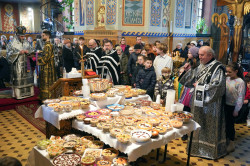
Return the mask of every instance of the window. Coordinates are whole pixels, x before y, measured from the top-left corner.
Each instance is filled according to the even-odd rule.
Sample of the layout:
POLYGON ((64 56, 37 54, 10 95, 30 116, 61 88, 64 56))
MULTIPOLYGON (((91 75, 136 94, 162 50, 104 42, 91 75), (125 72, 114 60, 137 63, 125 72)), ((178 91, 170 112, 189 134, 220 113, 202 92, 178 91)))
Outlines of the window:
POLYGON ((198 0, 198 10, 197 17, 197 21, 201 20, 202 17, 203 19, 203 0, 198 0))
POLYGON ((186 0, 185 11, 185 28, 191 28, 191 26, 192 12, 193 0, 186 0))

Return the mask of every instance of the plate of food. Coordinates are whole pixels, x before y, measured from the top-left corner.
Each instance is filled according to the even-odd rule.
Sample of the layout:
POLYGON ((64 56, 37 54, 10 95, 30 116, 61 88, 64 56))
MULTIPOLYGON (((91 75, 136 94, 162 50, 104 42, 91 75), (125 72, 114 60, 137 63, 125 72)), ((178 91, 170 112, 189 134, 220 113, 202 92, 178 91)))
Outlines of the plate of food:
POLYGON ((59 103, 60 101, 60 99, 47 99, 42 102, 47 106, 48 104, 55 103, 59 103))
POLYGON ((88 165, 94 165, 96 159, 95 158, 95 157, 88 155, 90 156, 86 156, 82 157, 81 162, 81 164, 85 166, 88 165))
POLYGON ((119 152, 119 151, 113 148, 106 148, 108 149, 104 149, 102 152, 102 155, 104 159, 111 161, 116 157, 118 156, 119 152))
POLYGON ((144 130, 135 130, 131 131, 131 138, 135 141, 141 143, 149 141, 151 139, 152 133, 150 131, 144 130))
POLYGON ((130 134, 124 134, 120 133, 122 134, 117 134, 116 137, 118 141, 124 144, 126 144, 130 142, 131 136, 130 134))
POLYGON ((53 162, 54 166, 66 166, 64 165, 71 166, 78 166, 81 162, 81 156, 77 154, 62 154, 58 156, 53 159, 53 162))
POLYGON ((124 157, 116 157, 118 158, 114 158, 113 161, 114 166, 128 166, 129 165, 128 158, 124 157))
POLYGON ((103 149, 91 149, 87 148, 84 153, 83 157, 89 156, 93 157, 97 160, 99 160, 101 158, 102 150, 103 149))
POLYGON ((37 147, 42 150, 45 150, 46 149, 48 145, 52 143, 52 141, 48 139, 45 139, 37 142, 37 147))
POLYGON ((113 105, 108 105, 107 108, 113 111, 119 111, 123 109, 124 107, 124 105, 116 104, 111 104, 113 105))
POLYGON ((173 115, 175 118, 180 119, 185 123, 191 122, 189 121, 193 118, 193 114, 192 114, 188 112, 182 111, 184 112, 174 112, 173 115))
POLYGON ((97 118, 101 115, 99 111, 87 111, 85 114, 87 118, 97 118))

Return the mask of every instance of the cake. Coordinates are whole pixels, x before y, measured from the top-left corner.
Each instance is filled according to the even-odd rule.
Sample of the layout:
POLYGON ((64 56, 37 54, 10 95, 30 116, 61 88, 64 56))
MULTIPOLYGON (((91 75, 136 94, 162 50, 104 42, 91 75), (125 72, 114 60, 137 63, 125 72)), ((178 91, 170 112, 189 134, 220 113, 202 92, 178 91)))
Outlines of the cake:
POLYGON ((142 122, 137 125, 137 126, 139 129, 148 130, 152 129, 152 124, 144 122, 142 122))
POLYGON ((130 140, 131 138, 130 134, 117 134, 116 137, 118 141, 124 144, 127 144, 130 140))
POLYGON ((78 115, 76 116, 77 120, 82 121, 86 118, 83 114, 78 115))
POLYGON ((118 158, 114 158, 113 161, 114 166, 128 166, 129 164, 128 159, 124 157, 116 157, 118 158))
POLYGON ((136 141, 137 142, 145 142, 150 140, 152 134, 150 134, 152 133, 146 130, 135 130, 131 132, 131 135, 132 139, 136 141))
POLYGON ((97 101, 106 100, 107 96, 107 94, 103 93, 91 93, 90 96, 91 99, 97 101))
POLYGON ((112 137, 116 137, 117 134, 123 133, 123 129, 117 128, 112 128, 110 131, 110 136, 112 137))
POLYGON ((102 152, 102 155, 104 159, 111 161, 116 157, 118 156, 119 152, 119 151, 113 148, 106 148, 108 149, 104 149, 102 152))
POLYGON ((102 149, 104 145, 105 144, 101 141, 100 141, 94 140, 96 141, 92 141, 88 143, 88 147, 92 149, 102 149))
POLYGON ((112 162, 107 160, 101 160, 97 161, 96 165, 99 166, 111 166, 112 164, 112 162))

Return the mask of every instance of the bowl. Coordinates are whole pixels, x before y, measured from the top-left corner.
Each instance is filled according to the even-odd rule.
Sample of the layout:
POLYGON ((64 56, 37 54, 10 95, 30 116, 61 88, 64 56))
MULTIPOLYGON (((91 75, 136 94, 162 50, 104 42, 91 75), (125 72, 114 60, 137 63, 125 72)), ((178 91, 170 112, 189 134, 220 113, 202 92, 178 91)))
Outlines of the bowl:
POLYGON ((152 135, 153 134, 149 131, 145 130, 135 130, 131 131, 131 136, 132 140, 133 140, 140 143, 146 142, 150 140, 152 135))

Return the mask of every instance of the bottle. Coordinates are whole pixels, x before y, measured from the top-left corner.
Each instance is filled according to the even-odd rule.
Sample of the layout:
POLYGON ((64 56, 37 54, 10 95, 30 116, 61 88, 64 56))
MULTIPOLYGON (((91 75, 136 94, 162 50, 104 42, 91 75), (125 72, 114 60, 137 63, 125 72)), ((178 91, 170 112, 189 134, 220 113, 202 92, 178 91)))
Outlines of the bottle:
POLYGON ((66 78, 66 70, 67 69, 63 68, 63 78, 66 78))

